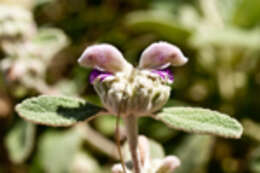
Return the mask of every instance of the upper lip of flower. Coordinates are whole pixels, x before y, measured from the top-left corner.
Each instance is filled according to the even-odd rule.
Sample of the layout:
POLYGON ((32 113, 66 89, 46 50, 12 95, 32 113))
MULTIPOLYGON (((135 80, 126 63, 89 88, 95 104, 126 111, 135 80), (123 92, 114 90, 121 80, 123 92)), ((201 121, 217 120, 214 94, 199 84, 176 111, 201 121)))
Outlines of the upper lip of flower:
POLYGON ((120 72, 130 70, 133 66, 127 62, 124 58, 121 52, 115 47, 111 45, 107 44, 100 44, 98 45, 94 45, 89 47, 84 51, 82 55, 78 60, 79 64, 86 67, 90 67, 98 69, 102 71, 106 71, 112 73, 120 72))
MULTIPOLYGON (((109 76, 111 76, 116 73, 121 72, 130 74, 133 68, 133 66, 125 60, 121 52, 115 47, 111 45, 107 44, 100 44, 98 45, 94 45, 87 48, 82 55, 78 60, 79 64, 86 67, 91 67, 95 69, 90 76, 90 81, 92 84, 97 77, 98 77, 102 80, 109 76)), ((154 73, 158 74, 160 76, 165 79, 167 77, 170 82, 173 82, 173 76, 168 68, 170 65, 175 66, 180 66, 185 64, 188 60, 183 54, 179 48, 169 43, 165 42, 158 42, 152 44, 145 49, 141 55, 141 56, 138 68, 141 69, 145 69, 149 70, 154 73)))
POLYGON ((179 48, 173 45, 166 42, 157 42, 159 43, 154 43, 147 47, 143 52, 140 59, 139 66, 140 68, 159 69, 163 69, 171 65, 174 66, 180 66, 185 64, 188 60, 183 54, 179 48))

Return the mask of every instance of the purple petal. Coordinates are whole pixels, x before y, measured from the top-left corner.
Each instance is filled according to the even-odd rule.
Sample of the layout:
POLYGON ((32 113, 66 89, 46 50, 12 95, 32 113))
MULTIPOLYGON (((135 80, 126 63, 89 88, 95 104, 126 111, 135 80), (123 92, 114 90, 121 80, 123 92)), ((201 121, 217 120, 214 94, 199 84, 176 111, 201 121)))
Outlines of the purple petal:
POLYGON ((170 68, 166 68, 162 69, 152 70, 152 72, 157 74, 161 76, 163 79, 167 79, 167 78, 171 81, 169 82, 173 82, 174 81, 174 77, 172 72, 170 68))
POLYGON ((106 77, 111 76, 112 76, 112 74, 108 72, 99 70, 97 69, 95 69, 91 71, 89 78, 90 83, 93 84, 96 78, 99 77, 102 82, 106 77))

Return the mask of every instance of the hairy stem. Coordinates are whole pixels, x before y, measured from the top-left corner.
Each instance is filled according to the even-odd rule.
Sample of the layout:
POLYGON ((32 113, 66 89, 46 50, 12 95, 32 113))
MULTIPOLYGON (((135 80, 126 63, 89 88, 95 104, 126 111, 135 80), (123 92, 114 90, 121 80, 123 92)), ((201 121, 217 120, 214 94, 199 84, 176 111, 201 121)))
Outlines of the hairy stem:
POLYGON ((132 159, 133 163, 134 171, 136 173, 141 173, 140 166, 140 160, 138 154, 138 130, 137 117, 133 115, 127 115, 129 116, 124 116, 124 120, 126 125, 127 136, 132 159))
POLYGON ((120 114, 118 114, 116 124, 116 139, 117 147, 120 159, 121 164, 123 169, 123 173, 126 173, 126 168, 124 160, 122 154, 120 140, 120 132, 119 128, 120 114))

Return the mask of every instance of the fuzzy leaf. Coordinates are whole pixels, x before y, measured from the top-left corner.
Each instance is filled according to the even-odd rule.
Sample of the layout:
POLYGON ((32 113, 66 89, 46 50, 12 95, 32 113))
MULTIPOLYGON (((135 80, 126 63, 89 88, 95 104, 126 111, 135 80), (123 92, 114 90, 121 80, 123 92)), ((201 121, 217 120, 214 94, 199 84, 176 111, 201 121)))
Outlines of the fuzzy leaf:
POLYGON ((194 133, 211 134, 220 136, 228 138, 240 138, 241 134, 242 134, 243 128, 238 121, 224 114, 214 111, 207 109, 198 108, 178 107, 173 107, 169 108, 166 108, 160 113, 156 116, 157 119, 162 121, 171 127, 176 129, 194 133))
POLYGON ((16 110, 21 117, 27 120, 38 124, 42 124, 52 126, 69 126, 81 121, 83 121, 92 116, 96 114, 102 110, 102 108, 98 107, 87 102, 81 99, 71 97, 51 96, 47 96, 43 95, 38 97, 31 98, 24 101, 16 106, 16 110))
POLYGON ((23 121, 20 121, 12 128, 5 139, 5 143, 8 150, 8 155, 12 162, 17 163, 21 163, 25 161, 29 156, 30 155, 33 148, 34 144, 35 133, 36 129, 34 124, 23 121))
POLYGON ((41 136, 39 143, 38 149, 39 164, 44 168, 45 172, 52 173, 69 173, 69 171, 68 171, 72 166, 77 153, 79 152, 81 144, 82 144, 81 132, 74 128, 71 129, 63 131, 51 130, 53 131, 48 131, 41 136))

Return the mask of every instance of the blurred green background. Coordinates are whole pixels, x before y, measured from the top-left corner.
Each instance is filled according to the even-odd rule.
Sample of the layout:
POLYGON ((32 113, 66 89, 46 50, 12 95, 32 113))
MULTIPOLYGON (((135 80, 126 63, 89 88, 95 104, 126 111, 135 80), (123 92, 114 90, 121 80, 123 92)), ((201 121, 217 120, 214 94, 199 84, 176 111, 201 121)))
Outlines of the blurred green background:
MULTIPOLYGON (((41 94, 58 94, 82 97, 96 104, 101 104, 93 88, 88 82, 88 75, 91 69, 80 68, 76 60, 88 45, 104 42, 115 44, 124 54, 126 59, 134 65, 138 64, 139 57, 143 49, 153 42, 163 40, 178 45, 189 59, 189 63, 180 68, 173 68, 175 78, 168 106, 188 105, 209 108, 226 113, 241 121, 245 129, 241 140, 232 140, 209 136, 194 135, 172 130, 168 128, 161 123, 147 118, 142 118, 139 123, 140 132, 160 144, 155 152, 163 148, 167 155, 174 154, 181 158, 182 164, 176 173, 260 173, 260 0, 125 0, 0 0, 0 68, 1 72, 0 83, 0 173, 72 173, 105 173, 110 171, 111 166, 118 161, 118 157, 115 153, 114 132, 115 126, 115 117, 106 116, 93 120, 84 130, 76 127, 68 128, 55 128, 35 125, 26 122, 17 116, 14 110, 14 106, 24 99, 41 94)), ((122 122, 122 143, 125 139, 124 127, 122 122)))

